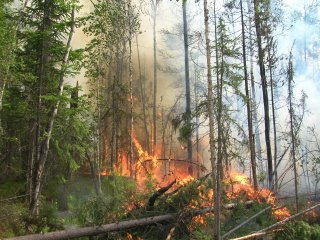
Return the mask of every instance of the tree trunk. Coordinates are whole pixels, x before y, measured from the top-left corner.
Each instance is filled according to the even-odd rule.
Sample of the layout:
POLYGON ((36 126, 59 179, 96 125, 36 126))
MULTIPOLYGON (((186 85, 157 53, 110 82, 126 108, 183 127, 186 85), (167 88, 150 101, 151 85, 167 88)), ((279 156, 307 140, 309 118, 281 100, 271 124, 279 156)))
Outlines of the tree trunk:
POLYGON ((247 117, 249 137, 250 161, 251 160, 252 175, 254 188, 256 190, 258 190, 258 185, 256 169, 256 158, 254 145, 253 132, 252 118, 251 105, 251 100, 249 90, 248 76, 247 67, 246 50, 245 33, 244 19, 243 12, 243 4, 242 0, 240 0, 241 19, 242 35, 242 43, 243 63, 244 73, 245 85, 246 99, 247 113, 247 117))
POLYGON ((141 98, 143 115, 143 119, 145 134, 145 150, 146 148, 147 152, 150 152, 149 146, 149 136, 147 120, 146 112, 145 95, 143 85, 142 74, 141 67, 140 54, 138 40, 137 33, 136 35, 137 53, 138 61, 139 77, 139 81, 141 98))
POLYGON ((293 164, 294 176, 295 197, 295 205, 296 211, 297 213, 299 208, 298 205, 298 175, 297 170, 296 155, 296 140, 294 128, 294 112, 292 100, 293 96, 292 97, 293 92, 293 88, 292 84, 293 80, 293 71, 292 54, 292 50, 290 53, 288 71, 288 79, 289 107, 290 123, 290 127, 291 143, 292 147, 291 152, 293 164))
POLYGON ((274 140, 274 167, 274 175, 273 173, 274 179, 274 190, 277 194, 278 190, 278 180, 277 161, 278 148, 277 143, 278 145, 277 136, 276 116, 274 93, 274 86, 275 86, 273 77, 273 73, 272 71, 274 63, 272 61, 272 53, 271 51, 273 47, 270 38, 269 34, 267 32, 267 41, 268 55, 268 59, 270 83, 271 97, 272 117, 273 130, 274 140))
POLYGON ((252 119, 254 130, 253 136, 254 142, 255 147, 254 148, 256 152, 256 157, 258 161, 257 167, 260 173, 265 170, 264 169, 264 163, 263 163, 261 147, 260 136, 258 117, 256 100, 256 96, 253 67, 253 48, 252 31, 252 27, 251 6, 251 1, 247 0, 248 15, 249 17, 248 21, 249 29, 250 52, 250 81, 251 85, 252 103, 252 119))
POLYGON ((260 1, 258 0, 254 0, 254 16, 256 32, 257 39, 258 53, 258 60, 260 72, 262 88, 263 98, 264 111, 265 135, 266 149, 267 153, 268 173, 268 183, 269 189, 273 190, 274 186, 273 181, 273 167, 271 147, 270 134, 270 125, 269 108, 268 91, 266 75, 264 61, 264 52, 262 46, 262 36, 261 21, 260 14, 261 16, 260 7, 259 8, 260 1))
POLYGON ((42 141, 40 154, 39 159, 37 159, 36 167, 38 167, 34 170, 34 174, 33 188, 32 188, 30 208, 33 214, 37 214, 39 205, 39 200, 41 191, 44 172, 45 164, 46 163, 49 150, 50 139, 51 139, 54 122, 56 116, 59 108, 60 102, 59 98, 62 96, 64 86, 65 78, 64 78, 66 67, 68 63, 69 58, 69 54, 71 50, 71 41, 74 33, 75 23, 75 10, 73 7, 72 14, 71 28, 70 30, 69 37, 66 48, 67 48, 62 62, 60 76, 57 97, 58 99, 52 109, 50 118, 49 119, 46 130, 46 134, 43 141, 42 141))
MULTIPOLYGON (((212 183, 215 185, 214 198, 214 207, 215 213, 214 217, 215 221, 215 236, 217 240, 221 240, 221 226, 220 217, 221 213, 220 208, 220 200, 221 196, 220 187, 220 181, 221 161, 222 163, 221 156, 221 113, 222 97, 220 91, 220 85, 221 85, 219 77, 219 68, 221 72, 222 75, 223 73, 223 58, 221 62, 221 67, 219 66, 218 45, 217 19, 216 6, 216 0, 214 0, 214 21, 215 43, 215 50, 216 68, 216 72, 218 99, 218 115, 217 119, 218 131, 218 152, 216 164, 215 175, 215 181, 212 183)), ((221 51, 221 55, 223 56, 223 48, 221 51)), ((221 80, 222 82, 222 78, 221 76, 221 80)), ((223 45, 223 43, 220 44, 223 45)))
MULTIPOLYGON (((187 15, 186 5, 187 0, 182 0, 183 14, 183 20, 184 40, 184 44, 185 64, 185 76, 186 96, 186 110, 187 120, 187 124, 191 129, 191 105, 190 86, 189 65, 189 51, 188 36, 187 15)), ((189 137, 188 135, 187 150, 188 159, 191 163, 192 161, 192 134, 191 132, 189 137)), ((189 175, 193 176, 193 171, 192 164, 189 165, 188 170, 189 175)))
POLYGON ((49 16, 51 9, 49 0, 44 1, 43 15, 42 26, 41 31, 43 35, 42 38, 41 55, 39 58, 39 71, 38 80, 37 85, 38 83, 37 110, 36 116, 35 147, 35 160, 31 169, 32 170, 31 175, 32 173, 31 182, 31 197, 30 208, 35 215, 38 210, 38 200, 39 196, 38 196, 40 189, 40 183, 37 183, 41 180, 37 178, 39 173, 42 177, 42 171, 40 163, 41 159, 41 119, 42 97, 42 92, 43 82, 45 78, 46 72, 46 68, 48 61, 49 49, 49 45, 47 37, 44 33, 49 30, 50 25, 50 21, 49 16))
MULTIPOLYGON (((209 125, 209 134, 210 154, 210 158, 212 170, 213 186, 215 192, 216 188, 216 169, 217 171, 216 164, 216 159, 215 142, 214 123, 213 102, 213 85, 212 81, 211 64, 211 49, 209 37, 209 17, 208 4, 207 0, 204 0, 204 13, 205 35, 206 49, 207 71, 207 80, 208 88, 207 105, 208 109, 209 125)), ((215 200, 215 208, 216 206, 216 198, 215 200)), ((217 233, 217 229, 215 229, 216 234, 217 233)), ((216 213, 215 216, 217 215, 216 213)))
POLYGON ((134 127, 133 108, 133 77, 132 58, 132 27, 133 29, 132 22, 132 18, 131 13, 132 15, 131 1, 129 0, 128 3, 129 31, 129 36, 128 40, 129 44, 129 76, 130 104, 130 176, 132 177, 134 176, 133 169, 133 137, 134 127))
POLYGON ((157 141, 157 111, 156 113, 157 107, 157 34, 156 36, 157 12, 158 0, 152 0, 153 10, 153 51, 154 61, 153 65, 154 71, 154 78, 153 85, 154 83, 153 102, 153 142, 152 151, 153 155, 154 155, 156 151, 157 141))

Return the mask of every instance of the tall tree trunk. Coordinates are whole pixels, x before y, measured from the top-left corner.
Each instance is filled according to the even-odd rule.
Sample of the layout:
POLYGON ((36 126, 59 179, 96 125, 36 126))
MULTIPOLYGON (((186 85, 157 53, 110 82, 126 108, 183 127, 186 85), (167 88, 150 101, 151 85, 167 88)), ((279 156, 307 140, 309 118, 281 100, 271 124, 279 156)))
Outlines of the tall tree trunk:
POLYGON ((250 53, 250 81, 251 85, 252 103, 252 118, 254 130, 254 134, 253 135, 256 153, 256 157, 258 161, 257 167, 260 173, 265 170, 264 169, 264 164, 262 156, 261 144, 260 139, 260 134, 258 117, 256 99, 255 83, 254 79, 253 60, 253 48, 252 27, 251 6, 251 0, 247 0, 248 16, 249 16, 248 20, 249 30, 250 53))
POLYGON ((137 33, 136 35, 137 53, 138 61, 139 77, 139 81, 141 98, 143 115, 143 119, 145 134, 145 150, 146 148, 147 152, 150 152, 149 145, 149 135, 147 121, 146 110, 145 95, 143 85, 142 75, 141 66, 140 54, 138 40, 137 33))
POLYGON ((265 135, 266 149, 267 153, 268 173, 268 183, 269 189, 273 190, 274 186, 273 181, 273 167, 271 147, 270 134, 270 123, 269 108, 268 91, 266 75, 264 61, 264 51, 262 45, 262 31, 261 20, 260 16, 261 16, 260 8, 259 4, 261 4, 259 0, 254 0, 254 16, 256 32, 257 39, 258 53, 258 60, 260 72, 262 88, 263 98, 264 111, 265 135))
POLYGON ((293 71, 292 54, 292 50, 290 53, 288 71, 288 91, 289 97, 288 95, 289 101, 289 105, 290 125, 291 145, 292 145, 291 152, 292 159, 293 163, 294 177, 295 197, 295 205, 296 211, 297 213, 299 209, 298 204, 298 175, 297 170, 296 155, 296 140, 294 128, 294 112, 292 100, 293 96, 292 97, 293 91, 293 85, 292 87, 293 81, 293 71))
POLYGON ((37 214, 39 197, 38 195, 40 191, 40 183, 41 179, 38 179, 40 174, 42 179, 42 168, 40 172, 39 171, 41 167, 40 163, 41 159, 41 118, 42 98, 42 94, 43 82, 45 78, 46 72, 46 67, 48 62, 49 48, 48 37, 44 33, 49 30, 50 24, 50 19, 49 17, 51 9, 50 4, 51 0, 45 0, 43 8, 43 16, 41 32, 43 33, 42 39, 41 54, 39 58, 39 72, 37 85, 38 89, 37 104, 36 120, 35 143, 35 160, 31 169, 31 190, 30 196, 31 195, 30 209, 32 210, 33 214, 37 214))
POLYGON ((131 0, 129 0, 128 3, 129 26, 129 36, 128 40, 129 44, 129 78, 130 98, 130 116, 131 114, 130 121, 130 176, 132 177, 134 176, 133 169, 133 137, 134 127, 133 108, 133 78, 132 59, 132 27, 133 29, 132 23, 133 25, 132 19, 132 15, 131 0))
POLYGON ((252 118, 251 105, 251 100, 249 90, 248 76, 247 67, 247 58, 245 36, 244 16, 243 15, 243 4, 242 0, 240 0, 241 19, 242 41, 243 64, 244 73, 245 85, 246 99, 247 113, 247 117, 249 137, 250 161, 251 160, 252 175, 254 188, 256 190, 258 189, 258 185, 256 169, 256 158, 254 145, 253 132, 252 118))
POLYGON ((153 14, 153 53, 154 61, 153 65, 154 71, 154 78, 153 85, 154 83, 153 102, 153 142, 152 151, 153 155, 154 155, 156 151, 157 141, 157 111, 156 113, 157 107, 157 34, 156 30, 157 18, 157 12, 158 0, 152 0, 153 14))
POLYGON ((216 157, 215 142, 214 121, 213 102, 214 104, 213 89, 211 62, 211 49, 209 35, 209 17, 208 4, 207 0, 204 0, 204 12, 205 34, 206 50, 207 72, 207 82, 208 88, 207 105, 208 109, 209 125, 209 134, 210 154, 210 158, 212 170, 213 182, 216 182, 216 173, 215 175, 216 167, 216 157))
MULTIPOLYGON (((187 120, 187 124, 191 129, 191 105, 190 86, 189 65, 189 51, 188 36, 187 15, 187 9, 186 4, 187 0, 182 0, 183 14, 183 19, 184 39, 184 44, 185 64, 185 76, 186 96, 186 110, 187 120)), ((187 149, 188 159, 191 163, 192 162, 192 134, 191 132, 189 138, 188 136, 187 149)), ((188 168, 188 172, 192 177, 193 173, 193 169, 192 164, 190 164, 188 168)))
POLYGON ((274 167, 274 175, 273 173, 274 179, 274 191, 278 193, 278 180, 277 161, 278 147, 277 134, 276 117, 274 89, 275 85, 273 77, 273 67, 274 63, 272 61, 272 48, 273 48, 271 40, 270 42, 270 37, 268 33, 267 34, 267 41, 268 55, 268 59, 270 83, 271 97, 272 117, 273 130, 274 140, 274 167))
MULTIPOLYGON (((217 240, 221 239, 221 233, 220 224, 221 226, 220 217, 221 213, 220 208, 220 177, 221 161, 222 163, 221 156, 221 110, 220 108, 222 104, 222 99, 220 95, 220 90, 219 86, 220 86, 219 72, 220 66, 219 66, 218 43, 217 18, 216 7, 216 0, 214 0, 214 21, 215 43, 215 48, 216 70, 216 74, 218 93, 218 117, 217 121, 218 127, 218 154, 216 163, 215 174, 215 181, 212 183, 215 185, 214 198, 215 221, 215 235, 217 240)), ((222 69, 223 67, 221 63, 221 73, 223 72, 222 69)), ((223 55, 223 49, 221 54, 223 55)), ((223 58, 222 61, 223 63, 223 58)))
POLYGON ((194 80, 195 78, 194 87, 194 94, 195 98, 194 103, 196 115, 196 120, 195 118, 196 124, 196 161, 198 165, 197 168, 197 176, 199 179, 200 175, 200 164, 201 166, 200 159, 200 146, 199 141, 200 143, 199 134, 199 123, 198 108, 198 88, 197 89, 199 75, 198 71, 197 66, 198 65, 194 64, 195 73, 194 80))
POLYGON ((51 113, 46 129, 46 135, 45 135, 41 145, 41 149, 39 159, 37 159, 36 167, 34 171, 35 176, 34 177, 35 181, 33 181, 33 186, 31 196, 30 208, 33 214, 37 214, 39 205, 39 199, 41 191, 45 165, 48 156, 50 140, 51 140, 52 132, 55 118, 57 114, 59 107, 60 103, 60 99, 62 95, 65 81, 65 73, 66 69, 69 59, 69 54, 71 50, 71 42, 73 37, 75 25, 75 8, 72 9, 72 14, 71 27, 65 53, 64 56, 61 67, 59 84, 58 88, 57 99, 58 99, 52 109, 51 113))

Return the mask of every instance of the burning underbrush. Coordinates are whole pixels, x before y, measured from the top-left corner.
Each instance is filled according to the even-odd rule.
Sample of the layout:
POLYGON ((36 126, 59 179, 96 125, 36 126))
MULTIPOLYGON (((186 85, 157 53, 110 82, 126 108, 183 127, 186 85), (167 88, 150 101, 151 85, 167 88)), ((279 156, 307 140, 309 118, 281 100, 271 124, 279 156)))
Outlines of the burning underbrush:
MULTIPOLYGON (((177 239, 203 239, 204 235, 213 236, 212 232, 214 221, 214 194, 212 179, 210 173, 197 179, 187 173, 192 163, 185 161, 178 162, 173 159, 161 159, 145 151, 134 137, 134 145, 138 154, 134 167, 134 175, 129 178, 130 174, 127 170, 122 176, 113 176, 113 179, 123 179, 119 182, 107 183, 110 185, 106 195, 109 196, 105 205, 105 209, 98 209, 97 215, 101 216, 102 222, 112 222, 116 219, 135 219, 168 214, 174 214, 174 220, 161 222, 141 227, 135 227, 121 237, 131 239, 169 239, 173 236, 177 239), (129 182, 133 187, 127 188, 129 182)), ((221 223, 222 233, 226 233, 249 217, 266 208, 270 208, 253 221, 243 230, 238 230, 238 233, 242 231, 253 231, 258 230, 276 221, 284 219, 290 216, 289 209, 281 207, 276 197, 270 190, 262 188, 255 190, 247 176, 236 172, 229 172, 221 183, 221 223)), ((128 163, 128 159, 122 158, 123 163, 128 163)))

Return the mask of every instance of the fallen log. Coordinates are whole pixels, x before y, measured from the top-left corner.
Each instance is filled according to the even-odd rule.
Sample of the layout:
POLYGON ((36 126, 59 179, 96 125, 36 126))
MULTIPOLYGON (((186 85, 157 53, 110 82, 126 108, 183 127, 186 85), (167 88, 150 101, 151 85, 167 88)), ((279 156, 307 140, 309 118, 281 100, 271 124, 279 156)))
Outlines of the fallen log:
POLYGON ((105 233, 115 231, 123 230, 135 227, 138 227, 153 224, 159 222, 167 221, 171 221, 175 219, 176 214, 166 214, 161 216, 149 217, 140 219, 124 221, 121 222, 108 224, 99 226, 79 228, 77 229, 71 229, 40 234, 35 234, 17 237, 9 238, 6 240, 51 240, 68 239, 84 237, 89 236, 94 236, 105 233))
MULTIPOLYGON (((137 227, 145 226, 161 222, 172 222, 178 219, 179 213, 171 213, 164 215, 149 217, 139 219, 129 220, 98 226, 88 227, 58 231, 46 233, 28 235, 4 239, 5 240, 58 240, 78 238, 82 237, 95 236, 106 233, 111 232, 125 230, 132 228, 137 227)), ((214 211, 213 207, 201 208, 203 209, 193 210, 184 216, 186 217, 191 217, 208 213, 214 211)), ((230 209, 234 208, 237 204, 227 204, 223 206, 226 209, 230 209)), ((245 205, 252 205, 252 201, 248 201, 245 205)))
MULTIPOLYGON (((47 233, 39 234, 35 234, 10 238, 4 240, 56 240, 77 238, 91 236, 95 236, 109 232, 124 230, 136 227, 139 227, 153 224, 161 222, 167 222, 176 220, 178 215, 177 213, 167 214, 158 216, 142 218, 140 219, 130 220, 114 223, 99 226, 79 228, 77 229, 72 229, 47 233)), ((212 212, 214 208, 205 208, 203 209, 195 210, 190 213, 190 217, 194 216, 204 214, 208 212, 212 212)))
POLYGON ((232 240, 243 240, 256 239, 260 239, 260 237, 265 237, 269 235, 271 235, 277 232, 281 231, 281 229, 275 229, 277 230, 272 230, 260 232, 256 232, 256 233, 241 237, 237 238, 229 239, 232 240))

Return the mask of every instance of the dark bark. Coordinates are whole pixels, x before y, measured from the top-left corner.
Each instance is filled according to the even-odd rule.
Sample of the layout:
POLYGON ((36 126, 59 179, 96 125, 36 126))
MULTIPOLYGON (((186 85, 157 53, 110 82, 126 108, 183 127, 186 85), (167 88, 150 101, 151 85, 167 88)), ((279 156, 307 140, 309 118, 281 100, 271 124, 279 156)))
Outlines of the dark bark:
POLYGON ((176 182, 176 180, 175 180, 166 186, 161 188, 157 191, 149 198, 148 203, 147 209, 150 210, 152 209, 154 205, 156 200, 171 188, 176 182))
POLYGON ((256 190, 258 189, 258 185, 256 169, 256 158, 254 145, 253 132, 252 116, 251 107, 251 100, 249 90, 248 72, 247 69, 247 55, 246 51, 245 32, 244 20, 243 11, 243 4, 242 0, 240 0, 241 19, 242 41, 243 64, 244 73, 245 85, 246 98, 247 116, 247 120, 249 136, 249 143, 250 155, 252 174, 254 189, 256 190))
POLYGON ((270 122, 269 109, 268 90, 266 74, 264 62, 264 51, 262 45, 262 30, 260 6, 259 7, 260 1, 254 0, 254 17, 256 32, 258 52, 258 61, 260 73, 262 89, 263 99, 264 113, 265 135, 266 149, 267 155, 267 159, 268 167, 267 165, 268 175, 268 183, 269 189, 273 190, 274 186, 273 179, 273 165, 271 148, 270 131, 270 122))
POLYGON ((277 143, 278 145, 277 136, 276 115, 275 104, 274 87, 275 85, 273 75, 273 71, 272 71, 274 63, 273 62, 272 55, 271 50, 272 52, 272 42, 270 41, 270 37, 268 33, 267 35, 267 39, 268 57, 270 83, 271 97, 272 118, 273 129, 274 141, 274 158, 273 156, 274 164, 274 191, 278 193, 278 173, 277 168, 278 148, 277 143))
POLYGON ((154 77, 153 82, 154 86, 153 93, 153 143, 152 150, 153 155, 155 154, 157 143, 157 94, 157 34, 156 30, 157 20, 157 14, 158 0, 152 0, 153 16, 153 53, 154 61, 153 65, 154 71, 154 77))

